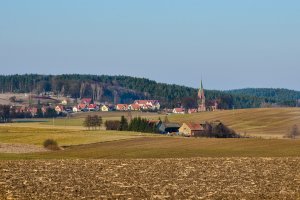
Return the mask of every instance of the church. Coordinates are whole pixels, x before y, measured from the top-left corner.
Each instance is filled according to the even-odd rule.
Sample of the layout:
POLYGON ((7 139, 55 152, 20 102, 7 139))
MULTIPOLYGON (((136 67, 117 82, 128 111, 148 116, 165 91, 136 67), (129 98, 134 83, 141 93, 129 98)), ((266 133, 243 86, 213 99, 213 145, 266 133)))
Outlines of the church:
POLYGON ((206 107, 205 94, 202 81, 201 79, 201 85, 198 92, 198 112, 204 112, 206 111, 206 107))
POLYGON ((197 111, 200 112, 210 111, 214 111, 218 109, 218 102, 216 100, 208 102, 208 108, 207 105, 206 101, 205 92, 203 86, 202 79, 201 81, 201 85, 198 91, 197 99, 198 107, 197 111))

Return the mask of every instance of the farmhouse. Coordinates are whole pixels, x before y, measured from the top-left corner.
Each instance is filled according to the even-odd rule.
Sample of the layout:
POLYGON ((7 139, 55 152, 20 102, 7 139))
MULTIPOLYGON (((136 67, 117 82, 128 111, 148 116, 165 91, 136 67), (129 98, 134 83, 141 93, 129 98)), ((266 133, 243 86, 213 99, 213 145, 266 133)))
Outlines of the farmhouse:
POLYGON ((201 132, 204 132, 204 128, 201 124, 191 123, 183 123, 181 127, 179 128, 179 132, 183 134, 185 136, 193 136, 201 134, 201 132))
POLYGON ((157 126, 158 129, 160 133, 171 133, 175 132, 177 133, 179 131, 180 125, 176 123, 166 123, 160 122, 157 126))

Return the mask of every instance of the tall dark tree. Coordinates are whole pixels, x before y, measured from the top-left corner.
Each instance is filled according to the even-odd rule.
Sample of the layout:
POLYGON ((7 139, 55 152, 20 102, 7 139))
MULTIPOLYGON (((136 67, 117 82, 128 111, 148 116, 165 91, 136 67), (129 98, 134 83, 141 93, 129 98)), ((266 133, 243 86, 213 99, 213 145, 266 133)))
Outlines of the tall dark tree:
POLYGON ((128 123, 127 119, 123 116, 121 116, 120 125, 119 131, 120 129, 120 131, 124 131, 128 130, 128 123))

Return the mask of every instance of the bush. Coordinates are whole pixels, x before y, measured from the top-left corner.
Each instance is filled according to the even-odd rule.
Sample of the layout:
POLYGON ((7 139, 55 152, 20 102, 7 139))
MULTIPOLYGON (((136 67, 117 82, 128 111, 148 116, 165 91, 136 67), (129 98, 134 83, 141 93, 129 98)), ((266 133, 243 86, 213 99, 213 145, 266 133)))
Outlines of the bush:
POLYGON ((48 149, 51 150, 59 150, 59 148, 58 144, 55 140, 51 139, 48 139, 44 141, 43 146, 48 149))
POLYGON ((106 130, 120 130, 120 121, 116 120, 108 120, 105 122, 106 130))
POLYGON ((300 135, 300 130, 299 130, 297 125, 295 123, 295 126, 294 124, 288 134, 283 137, 285 137, 293 139, 297 139, 295 138, 300 135))

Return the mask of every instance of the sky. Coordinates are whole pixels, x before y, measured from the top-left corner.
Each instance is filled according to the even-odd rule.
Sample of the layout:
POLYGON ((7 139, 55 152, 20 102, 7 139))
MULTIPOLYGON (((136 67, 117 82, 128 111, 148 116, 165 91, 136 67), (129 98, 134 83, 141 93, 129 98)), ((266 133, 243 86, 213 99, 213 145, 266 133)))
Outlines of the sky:
POLYGON ((223 90, 251 87, 264 88, 284 88, 300 90, 300 0, 294 0, 218 0, 153 0, 149 1, 143 0, 42 0, 0 0, 0 64, 1 74, 21 74, 28 73, 51 74, 64 74, 69 73, 92 74, 125 75, 148 78, 159 82, 170 83, 194 87, 199 87, 202 78, 205 88, 223 90))

